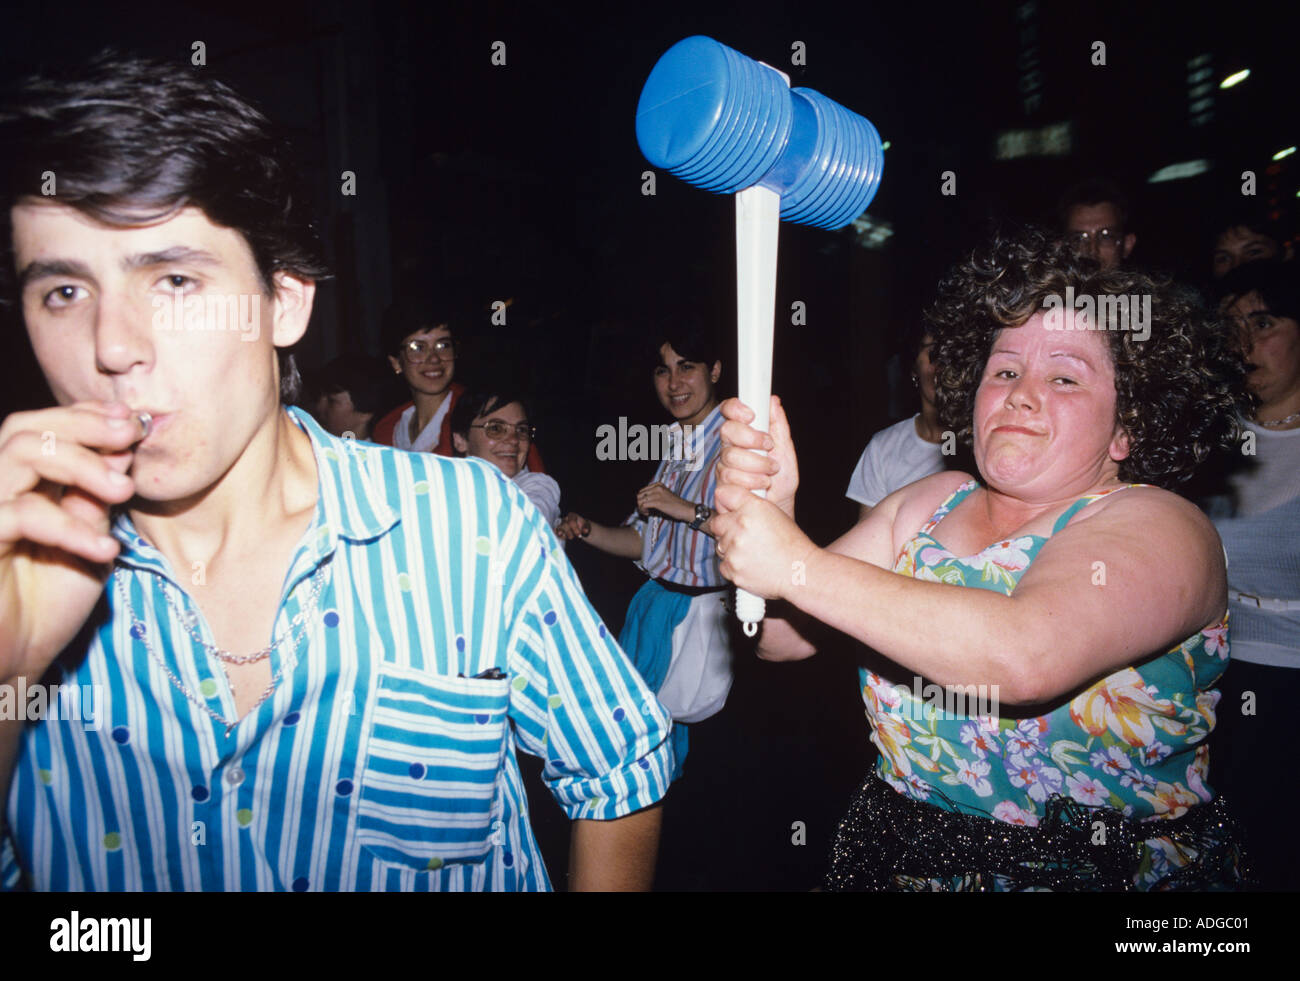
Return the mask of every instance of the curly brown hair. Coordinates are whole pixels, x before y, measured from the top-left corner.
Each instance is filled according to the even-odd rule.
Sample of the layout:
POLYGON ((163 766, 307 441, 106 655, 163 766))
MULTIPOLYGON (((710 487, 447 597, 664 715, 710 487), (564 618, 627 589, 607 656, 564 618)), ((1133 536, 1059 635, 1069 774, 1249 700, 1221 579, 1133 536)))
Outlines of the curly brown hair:
POLYGON ((1064 297, 1069 286, 1076 296, 1151 296, 1149 331, 1105 329, 1115 374, 1117 420, 1130 438, 1130 455, 1119 464, 1119 479, 1171 488, 1186 480, 1214 450, 1235 448, 1240 438, 1239 415, 1248 410, 1251 398, 1244 387, 1245 368, 1219 315, 1204 304, 1198 294, 1169 280, 1130 269, 1103 270, 1093 257, 1076 255, 1068 243, 1035 228, 996 232, 991 240, 955 266, 941 281, 937 298, 925 314, 935 341, 930 355, 936 366, 936 394, 941 420, 966 446, 972 443, 974 401, 994 339, 1002 328, 1019 326, 1048 305, 1048 297, 1064 297))

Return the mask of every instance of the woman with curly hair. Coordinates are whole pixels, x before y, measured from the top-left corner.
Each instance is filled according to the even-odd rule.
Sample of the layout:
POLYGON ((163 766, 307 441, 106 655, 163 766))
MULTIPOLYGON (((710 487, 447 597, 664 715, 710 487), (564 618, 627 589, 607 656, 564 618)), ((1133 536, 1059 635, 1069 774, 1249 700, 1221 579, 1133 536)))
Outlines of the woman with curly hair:
POLYGON ((771 601, 758 652, 772 661, 811 656, 817 621, 851 635, 889 660, 860 679, 880 758, 838 830, 826 884, 829 889, 1150 889, 1237 888, 1244 874, 1236 827, 1210 785, 1207 735, 1214 725, 1215 685, 1228 660, 1224 551, 1208 518, 1171 490, 1216 446, 1235 442, 1243 371, 1207 309, 1174 285, 1125 269, 1105 271, 1040 232, 997 237, 949 274, 929 315, 943 423, 972 445, 979 476, 952 471, 929 476, 894 493, 829 548, 817 548, 793 522, 798 469, 786 417, 774 398, 770 437, 747 426, 753 414, 735 399, 726 403, 715 527, 724 576, 771 601))

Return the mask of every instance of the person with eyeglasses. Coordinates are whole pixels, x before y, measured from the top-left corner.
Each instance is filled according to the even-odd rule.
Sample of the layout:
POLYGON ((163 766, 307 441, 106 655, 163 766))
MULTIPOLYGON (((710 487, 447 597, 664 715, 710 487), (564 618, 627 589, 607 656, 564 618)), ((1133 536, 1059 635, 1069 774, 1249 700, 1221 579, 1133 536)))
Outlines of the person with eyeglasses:
MULTIPOLYGON (((463 317, 441 308, 433 298, 416 291, 401 296, 384 314, 383 342, 390 366, 409 388, 412 400, 390 411, 374 425, 371 437, 373 442, 415 452, 429 452, 444 456, 455 456, 450 425, 450 414, 466 387, 454 381, 458 351, 456 329, 465 322, 463 317)), ((540 453, 530 443, 527 462, 532 472, 545 473, 540 453)))
POLYGON ((1064 195, 1058 208, 1058 213, 1061 231, 1078 253, 1090 255, 1099 261, 1103 269, 1116 269, 1129 258, 1137 242, 1137 236, 1129 230, 1130 218, 1126 196, 1113 183, 1100 179, 1090 179, 1074 186, 1064 195))
POLYGON ((502 388, 482 387, 464 393, 451 411, 449 423, 455 455, 477 457, 491 463, 516 484, 541 512, 549 526, 554 526, 560 515, 560 486, 550 475, 532 471, 527 464, 536 429, 530 422, 532 415, 522 398, 502 388))

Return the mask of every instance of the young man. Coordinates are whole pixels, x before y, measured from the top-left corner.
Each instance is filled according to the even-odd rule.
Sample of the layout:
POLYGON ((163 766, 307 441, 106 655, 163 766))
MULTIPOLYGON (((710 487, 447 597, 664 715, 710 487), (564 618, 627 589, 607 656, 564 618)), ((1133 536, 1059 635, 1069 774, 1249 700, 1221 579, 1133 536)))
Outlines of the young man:
POLYGON ((227 88, 186 67, 101 56, 68 80, 30 80, 1 117, 3 294, 15 298, 58 407, 12 415, 0 425, 0 697, 56 684, 93 692, 94 723, 30 709, 0 722, 0 795, 8 825, 0 840, 0 885, 59 890, 400 890, 547 889, 551 884, 530 828, 515 743, 547 760, 543 778, 574 822, 571 888, 648 887, 668 773, 667 718, 592 610, 551 532, 513 486, 487 466, 331 438, 302 411, 282 408, 277 352, 304 336, 322 267, 297 183, 265 118, 227 88), (217 331, 213 313, 232 301, 254 319, 217 331), (57 195, 42 196, 42 173, 57 174, 57 195))
POLYGON ((638 566, 651 577, 632 599, 619 641, 648 684, 673 714, 674 781, 680 776, 690 741, 685 723, 702 721, 722 709, 732 683, 731 653, 724 601, 727 589, 710 529, 722 422, 716 388, 723 368, 713 338, 706 332, 673 324, 662 329, 653 381, 660 403, 673 419, 671 452, 662 459, 652 482, 637 493, 636 510, 618 527, 601 525, 570 512, 556 531, 563 540, 580 539, 610 554, 638 560, 638 566))

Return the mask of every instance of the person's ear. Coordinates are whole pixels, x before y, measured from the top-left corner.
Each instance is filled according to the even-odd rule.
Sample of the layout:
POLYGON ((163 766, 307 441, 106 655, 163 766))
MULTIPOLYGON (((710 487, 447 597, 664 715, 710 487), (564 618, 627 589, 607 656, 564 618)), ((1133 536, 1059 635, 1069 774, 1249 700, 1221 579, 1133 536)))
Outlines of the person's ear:
POLYGON ((1135 234, 1130 232, 1123 238, 1123 246, 1121 258, 1126 259, 1128 258, 1136 244, 1137 239, 1135 234))
POLYGON ((291 347, 299 341, 305 333, 310 320, 316 289, 316 282, 301 278, 282 270, 273 276, 274 287, 272 337, 274 346, 282 348, 291 347))
POLYGON ((720 377, 721 371, 721 361, 715 361, 712 367, 710 377, 711 383, 716 385, 720 377))
POLYGON ((467 439, 462 435, 458 433, 452 433, 452 439, 453 447, 458 454, 463 455, 468 455, 469 448, 467 439))
POLYGON ((1129 435, 1122 427, 1117 424, 1115 434, 1109 448, 1109 458, 1118 463, 1128 458, 1131 451, 1131 444, 1129 435))
POLYGON ((389 354, 388 360, 396 375, 402 375, 402 364, 400 359, 389 354))

